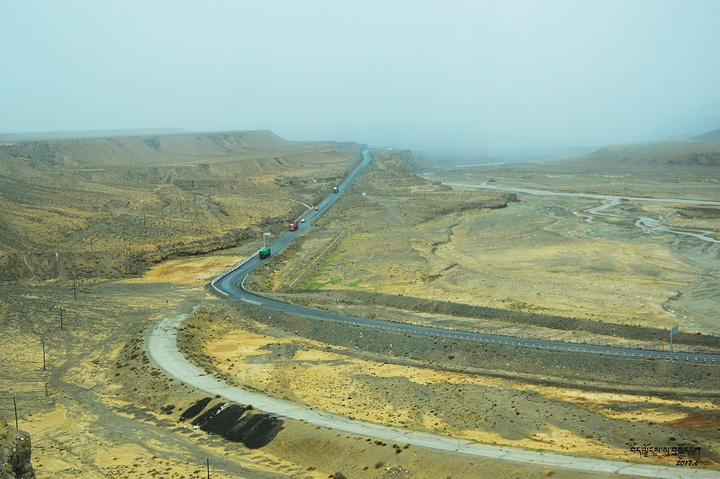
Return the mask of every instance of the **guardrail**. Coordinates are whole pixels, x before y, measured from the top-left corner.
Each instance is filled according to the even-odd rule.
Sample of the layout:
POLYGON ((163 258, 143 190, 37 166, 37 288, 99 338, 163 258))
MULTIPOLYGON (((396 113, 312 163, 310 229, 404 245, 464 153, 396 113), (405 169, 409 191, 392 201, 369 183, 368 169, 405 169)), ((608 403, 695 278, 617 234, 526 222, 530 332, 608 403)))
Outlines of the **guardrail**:
POLYGON ((210 283, 211 287, 218 293, 222 295, 224 292, 219 289, 215 284, 218 281, 240 268, 259 255, 260 250, 257 250, 256 252, 239 263, 229 270, 222 273, 213 279, 210 283))

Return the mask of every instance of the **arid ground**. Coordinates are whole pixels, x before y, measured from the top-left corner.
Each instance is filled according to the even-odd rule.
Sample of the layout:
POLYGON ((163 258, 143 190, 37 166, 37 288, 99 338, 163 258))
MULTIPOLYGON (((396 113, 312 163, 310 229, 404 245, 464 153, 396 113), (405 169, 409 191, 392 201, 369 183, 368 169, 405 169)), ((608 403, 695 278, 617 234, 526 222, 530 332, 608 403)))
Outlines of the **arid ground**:
MULTIPOLYGON (((29 197, 2 195, 3 246, 6 282, 0 286, 0 417, 14 426, 13 397, 17 402, 20 428, 32 434, 34 467, 39 477, 205 477, 208 460, 213 477, 274 477, 325 478, 341 471, 346 477, 594 477, 572 471, 470 458, 352 436, 289 421, 268 445, 255 450, 208 434, 180 420, 180 414, 205 395, 171 379, 148 363, 143 350, 143 330, 155 319, 180 312, 191 314, 180 341, 192 360, 233 383, 348 416, 496 444, 653 464, 674 464, 677 457, 645 458, 629 450, 634 443, 662 447, 688 443, 701 447, 701 467, 719 468, 720 376, 717 365, 577 357, 556 353, 371 332, 350 326, 319 323, 217 298, 204 287, 208 280, 257 249, 263 231, 281 232, 359 160, 360 146, 333 144, 289 144, 265 141, 250 160, 243 145, 223 167, 193 157, 192 168, 159 162, 158 170, 177 176, 140 180, 146 167, 99 166, 65 153, 43 163, 27 154, 4 164, 3 185, 9 184, 21 160, 29 197), (96 180, 93 190, 78 188, 51 204, 50 181, 91 167, 114 170, 111 180, 96 180), (209 192, 197 193, 194 173, 208 168, 209 192), (252 190, 235 170, 256 171, 252 190), (115 199, 94 210, 99 189, 115 199)), ((670 234, 650 234, 635 226, 633 215, 656 216, 669 226, 720 231, 718 208, 628 203, 618 208, 623 216, 587 222, 578 214, 600 204, 588 198, 559 198, 444 186, 443 182, 611 194, 719 200, 717 166, 688 159, 673 176, 612 151, 600 153, 606 166, 600 169, 592 159, 437 171, 417 176, 407 170, 418 165, 408 151, 383 151, 350 190, 299 240, 250 279, 252 288, 296 302, 368 317, 606 343, 667 347, 666 330, 679 323, 675 348, 718 349, 717 278, 718 244, 670 234), (554 330, 532 320, 534 312, 560 317, 554 330), (483 318, 462 313, 472 306, 492 307, 483 318)), ((170 139, 145 141, 169 155, 170 139)), ((638 157, 666 158, 635 146, 638 157)))

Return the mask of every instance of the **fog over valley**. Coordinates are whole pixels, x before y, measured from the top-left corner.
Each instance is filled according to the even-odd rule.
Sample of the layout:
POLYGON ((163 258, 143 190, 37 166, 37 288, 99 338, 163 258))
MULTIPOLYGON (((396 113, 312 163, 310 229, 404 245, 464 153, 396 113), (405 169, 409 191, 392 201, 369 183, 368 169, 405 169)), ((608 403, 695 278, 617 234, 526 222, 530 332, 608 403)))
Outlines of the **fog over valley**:
POLYGON ((587 151, 607 144, 700 134, 720 127, 720 32, 717 28, 720 3, 697 1, 558 1, 414 2, 400 1, 332 2, 261 1, 159 2, 122 1, 103 5, 83 0, 70 2, 5 2, 0 8, 0 55, 4 69, 0 85, 0 134, 40 132, 177 128, 188 131, 271 130, 285 139, 354 141, 372 146, 423 149, 471 149, 494 157, 536 149, 556 153, 567 147, 587 151))

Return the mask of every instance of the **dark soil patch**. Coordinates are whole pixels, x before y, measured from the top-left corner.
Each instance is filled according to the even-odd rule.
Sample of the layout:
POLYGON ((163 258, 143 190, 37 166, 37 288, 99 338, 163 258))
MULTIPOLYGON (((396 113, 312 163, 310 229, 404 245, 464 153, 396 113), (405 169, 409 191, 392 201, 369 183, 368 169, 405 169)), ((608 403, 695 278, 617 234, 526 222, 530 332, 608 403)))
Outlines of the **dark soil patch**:
POLYGON ((247 447, 253 449, 263 447, 273 440, 283 427, 283 420, 268 414, 250 414, 240 419, 223 437, 231 441, 243 443, 247 447))
MULTIPOLYGON (((250 449, 254 449, 263 447, 270 443, 283 428, 284 421, 270 414, 256 413, 244 414, 253 408, 252 407, 234 404, 225 407, 225 403, 218 403, 194 420, 192 424, 199 427, 203 431, 218 435, 230 441, 243 444, 250 449)), ((181 416, 181 420, 186 420, 193 417, 205 408, 210 401, 210 398, 204 398, 186 410, 181 416)))
POLYGON ((720 419, 709 417, 701 414, 693 413, 683 418, 667 423, 666 425, 683 429, 720 430, 720 419))
POLYGON ((192 424, 198 426, 202 429, 205 425, 209 421, 219 412, 220 412, 225 403, 220 403, 215 405, 193 421, 192 424))
POLYGON ((181 421, 185 421, 198 415, 210 402, 213 398, 207 397, 200 400, 181 414, 180 419, 181 421))

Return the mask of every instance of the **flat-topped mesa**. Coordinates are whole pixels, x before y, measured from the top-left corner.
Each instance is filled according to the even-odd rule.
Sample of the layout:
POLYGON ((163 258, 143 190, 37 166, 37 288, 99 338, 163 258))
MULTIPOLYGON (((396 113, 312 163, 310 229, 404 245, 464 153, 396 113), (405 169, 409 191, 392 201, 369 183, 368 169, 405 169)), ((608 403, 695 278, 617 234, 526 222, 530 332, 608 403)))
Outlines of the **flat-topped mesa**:
POLYGON ((355 144, 334 142, 298 142, 285 140, 270 131, 232 131, 230 132, 213 132, 89 138, 58 138, 0 142, 0 159, 3 163, 14 158, 29 161, 32 166, 60 167, 65 168, 96 168, 101 166, 181 164, 188 162, 220 160, 262 153, 287 151, 295 153, 299 151, 313 151, 319 149, 338 149, 355 144))

